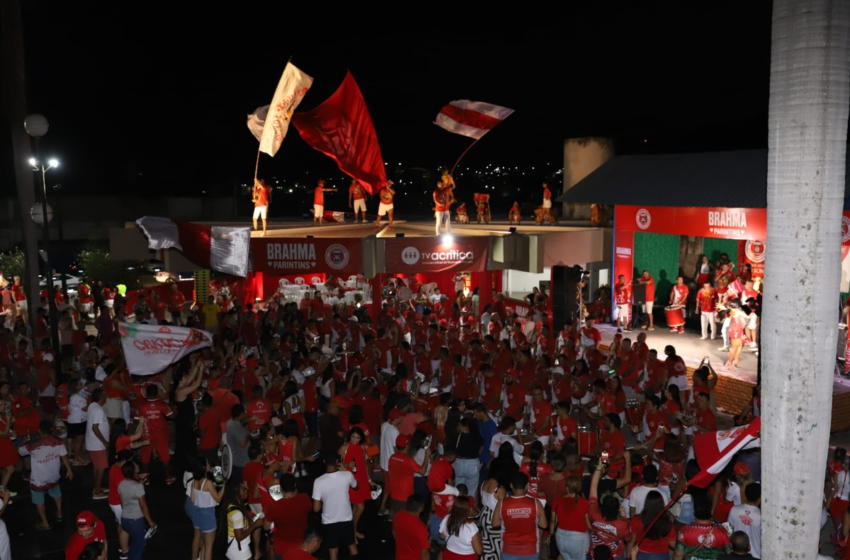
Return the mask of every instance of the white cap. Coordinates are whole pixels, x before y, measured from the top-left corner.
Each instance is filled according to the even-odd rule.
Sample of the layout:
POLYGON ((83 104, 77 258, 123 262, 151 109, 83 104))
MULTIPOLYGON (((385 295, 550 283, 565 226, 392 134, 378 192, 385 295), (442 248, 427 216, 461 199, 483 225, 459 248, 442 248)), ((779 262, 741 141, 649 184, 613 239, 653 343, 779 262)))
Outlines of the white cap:
POLYGON ((430 393, 431 387, 430 383, 425 382, 420 384, 419 389, 419 393, 422 395, 426 395, 430 393))

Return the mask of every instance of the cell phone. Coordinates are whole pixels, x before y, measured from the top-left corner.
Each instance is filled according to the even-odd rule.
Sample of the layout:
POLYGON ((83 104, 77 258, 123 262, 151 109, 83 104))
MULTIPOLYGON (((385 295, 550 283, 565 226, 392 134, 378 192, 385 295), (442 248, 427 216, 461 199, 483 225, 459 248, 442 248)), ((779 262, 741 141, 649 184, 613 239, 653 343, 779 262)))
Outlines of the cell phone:
POLYGON ((317 451, 311 456, 314 458, 319 458, 321 455, 321 451, 317 451))
POLYGON ((608 451, 602 451, 601 456, 601 462, 605 465, 607 465, 609 461, 609 455, 608 451))
POLYGON ((665 424, 663 422, 659 422, 658 425, 658 429, 660 430, 664 430, 665 428, 665 424))

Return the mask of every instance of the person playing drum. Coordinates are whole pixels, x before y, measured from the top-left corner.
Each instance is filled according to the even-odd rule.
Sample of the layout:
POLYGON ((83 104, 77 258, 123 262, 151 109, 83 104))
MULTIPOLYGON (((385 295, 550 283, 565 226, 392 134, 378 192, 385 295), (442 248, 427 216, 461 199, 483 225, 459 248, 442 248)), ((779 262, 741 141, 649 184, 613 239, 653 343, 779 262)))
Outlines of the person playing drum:
POLYGON ((680 306, 684 307, 686 306, 689 293, 689 288, 684 282, 684 278, 678 275, 676 283, 671 290, 670 299, 670 306, 680 306))

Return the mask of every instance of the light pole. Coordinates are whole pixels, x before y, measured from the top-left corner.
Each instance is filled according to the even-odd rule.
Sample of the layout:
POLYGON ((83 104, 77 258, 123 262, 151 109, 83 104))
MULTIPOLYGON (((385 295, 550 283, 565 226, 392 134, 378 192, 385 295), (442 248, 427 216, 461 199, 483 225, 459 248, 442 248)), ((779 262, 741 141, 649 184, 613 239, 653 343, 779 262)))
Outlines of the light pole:
MULTIPOLYGON (((57 383, 62 374, 61 355, 61 349, 58 333, 58 319, 56 303, 53 293, 52 271, 49 258, 49 224, 52 217, 52 209, 47 205, 46 171, 59 166, 58 160, 51 158, 46 165, 35 157, 30 157, 29 162, 34 171, 41 171, 42 201, 33 205, 30 214, 35 223, 42 226, 43 248, 42 256, 45 263, 46 272, 45 277, 47 288, 47 298, 49 313, 49 322, 51 337, 51 344, 56 357, 54 361, 57 378, 57 383)), ((36 139, 36 155, 38 155, 38 139, 46 133, 49 126, 45 117, 37 114, 27 116, 24 125, 28 134, 36 139)), ((34 294, 33 303, 37 300, 34 294)))

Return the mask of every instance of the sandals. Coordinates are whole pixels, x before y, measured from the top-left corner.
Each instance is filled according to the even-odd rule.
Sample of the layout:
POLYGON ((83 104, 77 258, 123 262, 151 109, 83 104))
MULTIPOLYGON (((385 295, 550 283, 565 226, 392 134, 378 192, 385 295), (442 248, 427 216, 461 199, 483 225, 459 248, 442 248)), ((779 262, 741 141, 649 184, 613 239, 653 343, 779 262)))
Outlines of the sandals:
POLYGON ((35 525, 35 528, 40 531, 46 531, 51 530, 51 527, 48 525, 44 525, 40 523, 35 525))

